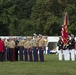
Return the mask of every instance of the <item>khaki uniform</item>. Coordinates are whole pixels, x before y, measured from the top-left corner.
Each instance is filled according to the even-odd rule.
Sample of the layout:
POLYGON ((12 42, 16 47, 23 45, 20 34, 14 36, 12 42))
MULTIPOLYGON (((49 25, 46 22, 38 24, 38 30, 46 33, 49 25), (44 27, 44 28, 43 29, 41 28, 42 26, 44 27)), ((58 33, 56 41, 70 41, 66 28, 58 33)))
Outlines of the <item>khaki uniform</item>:
POLYGON ((9 47, 10 59, 11 62, 15 60, 15 48, 14 50, 15 46, 15 42, 12 40, 10 40, 9 43, 9 47))
POLYGON ((7 53, 6 51, 7 55, 6 53, 7 60, 9 60, 9 44, 10 46, 9 41, 7 41, 5 46, 7 47, 7 53))
POLYGON ((8 45, 10 49, 11 48, 15 48, 15 43, 13 40, 11 42, 10 40, 8 44, 10 45, 8 45))
POLYGON ((31 48, 33 47, 33 46, 31 41, 26 41, 26 43, 24 43, 24 48, 28 48, 26 49, 31 48))
POLYGON ((18 43, 20 56, 20 61, 23 61, 23 47, 24 43, 23 40, 19 40, 21 41, 18 43))
POLYGON ((25 41, 23 45, 24 48, 27 48, 27 44, 25 43, 28 41, 25 41))
POLYGON ((7 42, 7 46, 9 49, 9 45, 10 45, 8 40, 7 42))
POLYGON ((33 42, 33 47, 38 47, 38 38, 35 38, 33 42))
POLYGON ((22 39, 18 44, 18 46, 23 46, 24 42, 22 39))
POLYGON ((28 52, 27 45, 27 41, 28 40, 24 41, 24 46, 23 44, 24 50, 24 55, 25 61, 28 61, 28 52))
POLYGON ((39 47, 44 47, 44 43, 45 45, 44 40, 43 38, 39 40, 39 47))
POLYGON ((7 45, 7 41, 4 41, 4 60, 6 61, 8 58, 8 52, 7 45))
POLYGON ((7 42, 5 40, 4 42, 4 46, 6 47, 7 46, 7 42))
POLYGON ((32 50, 33 44, 31 40, 27 40, 26 45, 28 50, 29 56, 29 61, 33 61, 32 56, 32 50))

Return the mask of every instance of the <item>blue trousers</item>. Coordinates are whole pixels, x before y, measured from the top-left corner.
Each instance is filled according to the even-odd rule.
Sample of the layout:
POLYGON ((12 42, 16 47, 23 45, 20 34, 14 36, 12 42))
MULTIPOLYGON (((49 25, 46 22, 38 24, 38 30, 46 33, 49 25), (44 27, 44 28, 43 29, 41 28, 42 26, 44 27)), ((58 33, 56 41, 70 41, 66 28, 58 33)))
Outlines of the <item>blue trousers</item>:
POLYGON ((33 47, 33 51, 34 61, 38 61, 38 52, 37 47, 33 47))
POLYGON ((19 47, 19 51, 20 57, 20 61, 23 61, 23 47, 21 47, 23 46, 19 47))
POLYGON ((6 57, 7 55, 7 60, 9 60, 10 56, 9 58, 10 54, 9 56, 9 48, 7 48, 7 52, 6 55, 7 53, 6 57))
POLYGON ((24 53, 25 61, 28 61, 28 49, 26 48, 24 48, 24 53))
POLYGON ((32 51, 29 47, 28 51, 29 57, 29 61, 33 61, 32 56, 32 51))
POLYGON ((43 62, 44 60, 44 56, 43 52, 42 47, 39 47, 39 53, 40 61, 43 62))
POLYGON ((9 59, 9 49, 6 47, 4 47, 4 59, 5 61, 9 59))

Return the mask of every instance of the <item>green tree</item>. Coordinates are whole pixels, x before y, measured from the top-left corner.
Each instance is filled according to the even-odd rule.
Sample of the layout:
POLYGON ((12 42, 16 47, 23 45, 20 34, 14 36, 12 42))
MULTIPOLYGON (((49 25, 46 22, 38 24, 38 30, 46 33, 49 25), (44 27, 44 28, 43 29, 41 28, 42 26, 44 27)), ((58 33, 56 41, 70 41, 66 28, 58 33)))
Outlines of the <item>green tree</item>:
POLYGON ((19 23, 17 31, 18 33, 16 34, 24 36, 24 35, 28 36, 26 35, 32 35, 34 33, 33 24, 32 26, 32 21, 30 20, 21 19, 19 23))
POLYGON ((48 1, 44 0, 37 0, 37 1, 33 8, 31 9, 33 10, 31 16, 33 20, 34 24, 35 32, 39 34, 40 33, 44 35, 59 35, 60 33, 58 32, 61 32, 57 30, 60 30, 60 24, 61 26, 60 22, 61 24, 60 20, 61 16, 59 16, 61 11, 63 10, 60 8, 58 8, 62 5, 60 4, 56 1, 56 2, 52 0, 46 0, 48 1), (56 6, 53 6, 54 5, 56 6), (55 8, 57 9, 54 9, 55 8))
POLYGON ((64 10, 68 12, 69 16, 69 21, 68 30, 69 34, 75 34, 76 36, 75 30, 76 32, 76 25, 75 27, 76 23, 76 15, 75 17, 76 11, 76 4, 71 4, 73 5, 68 5, 68 7, 64 10))
POLYGON ((18 20, 15 14, 14 15, 14 10, 16 6, 16 5, 11 2, 11 0, 1 0, 0 9, 1 9, 0 12, 0 24, 3 28, 1 34, 3 35, 9 35, 10 33, 11 30, 12 33, 11 29, 10 29, 10 25, 13 25, 14 23, 14 21, 18 20), (4 34, 4 33, 5 33, 6 34, 4 34))
POLYGON ((34 33, 40 34, 41 33, 43 35, 53 35, 51 36, 61 35, 61 31, 62 23, 64 17, 64 13, 67 12, 68 12, 69 16, 69 20, 70 22, 68 27, 68 31, 70 35, 72 33, 76 35, 75 30, 76 30, 75 23, 76 25, 75 19, 76 21, 75 13, 76 15, 76 1, 74 0, 0 0, 0 35, 32 35, 34 33))

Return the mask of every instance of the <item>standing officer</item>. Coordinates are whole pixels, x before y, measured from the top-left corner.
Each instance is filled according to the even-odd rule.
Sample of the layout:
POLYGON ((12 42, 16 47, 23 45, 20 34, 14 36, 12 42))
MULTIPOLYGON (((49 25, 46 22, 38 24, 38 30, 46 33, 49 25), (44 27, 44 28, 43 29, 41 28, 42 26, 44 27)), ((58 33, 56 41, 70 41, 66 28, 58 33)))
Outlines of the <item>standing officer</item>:
POLYGON ((69 47, 68 42, 69 43, 70 36, 68 35, 67 41, 68 39, 67 44, 65 44, 63 45, 63 49, 64 59, 65 61, 69 61, 70 60, 70 56, 69 47))
POLYGON ((9 49, 9 43, 10 39, 7 39, 7 60, 10 60, 9 49))
POLYGON ((36 34, 34 34, 33 46, 33 50, 34 60, 35 62, 38 61, 38 39, 36 34))
POLYGON ((71 40, 69 40, 69 48, 71 56, 71 60, 74 61, 75 61, 75 39, 73 34, 71 34, 71 40))
POLYGON ((23 61, 23 41, 21 37, 20 40, 18 44, 19 48, 20 60, 21 61, 23 61))
POLYGON ((3 56, 4 52, 4 41, 1 40, 1 37, 0 40, 0 62, 3 62, 4 54, 3 56))
POLYGON ((28 61, 28 50, 27 46, 28 42, 27 40, 28 39, 24 40, 24 46, 23 44, 24 50, 24 55, 25 61, 28 61))
POLYGON ((15 61, 18 61, 18 44, 19 42, 16 37, 14 40, 15 42, 15 46, 16 44, 15 49, 15 61))
POLYGON ((41 34, 39 34, 39 51, 40 61, 43 62, 44 62, 44 53, 43 55, 44 47, 44 39, 43 39, 41 34))
POLYGON ((4 59, 6 62, 7 58, 7 43, 6 38, 3 39, 4 43, 4 59))
POLYGON ((62 41, 61 37, 59 37, 59 40, 57 44, 58 48, 58 56, 59 60, 62 60, 62 55, 63 45, 64 45, 62 41))
POLYGON ((33 61, 32 56, 32 46, 33 48, 32 42, 30 37, 28 37, 27 43, 27 47, 29 55, 29 61, 33 61))
POLYGON ((8 52, 9 54, 8 47, 8 38, 6 41, 6 37, 3 41, 4 41, 4 59, 5 61, 8 60, 8 52))
POLYGON ((9 48, 10 60, 11 62, 15 60, 15 51, 14 53, 15 44, 14 40, 11 38, 9 42, 9 48))

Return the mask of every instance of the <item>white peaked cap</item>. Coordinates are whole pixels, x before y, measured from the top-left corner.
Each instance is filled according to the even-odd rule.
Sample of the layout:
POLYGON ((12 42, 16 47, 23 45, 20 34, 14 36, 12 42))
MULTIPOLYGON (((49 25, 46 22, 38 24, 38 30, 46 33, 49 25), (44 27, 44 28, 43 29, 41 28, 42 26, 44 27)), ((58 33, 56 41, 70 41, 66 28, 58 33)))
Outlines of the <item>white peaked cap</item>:
POLYGON ((74 36, 72 33, 71 36, 74 36))
POLYGON ((39 36, 42 36, 40 33, 39 36))
POLYGON ((37 34, 35 33, 32 35, 37 36, 37 34))

